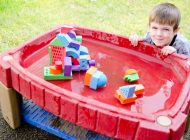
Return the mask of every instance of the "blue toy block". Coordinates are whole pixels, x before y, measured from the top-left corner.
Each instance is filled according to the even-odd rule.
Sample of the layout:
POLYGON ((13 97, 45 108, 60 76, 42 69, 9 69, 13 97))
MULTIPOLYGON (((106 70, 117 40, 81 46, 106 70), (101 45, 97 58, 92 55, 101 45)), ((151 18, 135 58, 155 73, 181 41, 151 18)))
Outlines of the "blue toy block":
POLYGON ((82 69, 81 70, 80 65, 72 65, 72 71, 85 71, 89 69, 89 68, 88 64, 85 70, 84 68, 82 69))
POLYGON ((98 87, 98 81, 100 77, 103 72, 97 71, 92 75, 90 82, 90 88, 94 89, 95 91, 98 87))
POLYGON ((64 45, 62 41, 57 37, 55 37, 50 43, 50 45, 55 46, 64 47, 64 45))
POLYGON ((80 55, 87 55, 89 53, 87 48, 86 47, 81 45, 79 49, 80 53, 80 55))
POLYGON ((80 59, 80 69, 83 70, 87 68, 88 64, 88 59, 87 61, 88 57, 87 55, 82 55, 78 58, 80 59))
POLYGON ((129 86, 125 86, 119 87, 119 91, 127 98, 133 97, 133 96, 135 89, 136 86, 134 85, 127 85, 129 86))
POLYGON ((31 101, 29 100, 23 100, 22 104, 21 105, 21 113, 23 120, 29 124, 39 128, 46 131, 59 137, 66 140, 84 140, 82 139, 91 140, 114 140, 114 138, 107 137, 107 136, 96 133, 71 123, 65 120, 60 118, 49 112, 38 106, 31 101))
POLYGON ((105 74, 103 73, 102 73, 99 78, 98 81, 98 87, 104 87, 105 86, 107 82, 107 78, 105 74))
POLYGON ((75 39, 76 39, 76 35, 75 31, 72 30, 67 33, 70 38, 75 39))
POLYGON ((75 58, 79 58, 80 53, 79 50, 77 50, 73 48, 66 47, 66 56, 75 58))
POLYGON ((79 50, 80 46, 80 44, 76 41, 73 40, 69 43, 68 47, 75 48, 73 49, 79 50))
POLYGON ((72 71, 80 71, 80 65, 72 65, 72 71))
POLYGON ((58 34, 57 37, 61 40, 65 47, 68 47, 69 43, 73 40, 66 34, 58 34))
POLYGON ((71 57, 65 57, 64 60, 64 75, 67 76, 71 76, 72 74, 72 66, 71 57))

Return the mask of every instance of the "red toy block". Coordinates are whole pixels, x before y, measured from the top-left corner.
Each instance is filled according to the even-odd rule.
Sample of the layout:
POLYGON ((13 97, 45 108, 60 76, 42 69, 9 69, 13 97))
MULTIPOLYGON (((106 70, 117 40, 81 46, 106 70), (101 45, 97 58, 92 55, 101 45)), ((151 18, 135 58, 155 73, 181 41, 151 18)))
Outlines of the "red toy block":
POLYGON ((66 52, 65 47, 51 46, 51 50, 50 48, 51 51, 52 63, 50 64, 54 65, 55 63, 55 61, 61 61, 63 65, 64 63, 64 59, 66 55, 66 52))
POLYGON ((27 78, 21 75, 19 76, 20 80, 19 78, 20 82, 20 93, 25 97, 28 99, 31 99, 31 93, 30 80, 27 78))
POLYGON ((45 92, 44 88, 39 85, 35 84, 37 83, 31 82, 31 94, 32 98, 31 96, 33 102, 38 105, 42 107, 44 107, 44 90, 45 92))
POLYGON ((58 94, 56 94, 56 92, 49 90, 45 90, 45 109, 50 112, 56 115, 59 115, 60 113, 60 95, 58 94))
POLYGON ((61 98, 61 104, 60 109, 61 107, 60 117, 65 119, 70 122, 75 123, 76 123, 77 119, 77 113, 78 101, 75 101, 75 100, 62 97, 61 98))
POLYGON ((60 74, 62 73, 62 70, 60 70, 56 69, 56 66, 50 66, 50 74, 55 74, 53 75, 60 74))
POLYGON ((130 118, 121 118, 120 116, 118 123, 118 127, 116 136, 118 139, 127 140, 134 140, 134 137, 139 123, 138 120, 130 118))
POLYGON ((80 62, 77 58, 71 57, 72 64, 75 65, 80 65, 80 62))
POLYGON ((86 128, 91 130, 95 130, 97 117, 96 116, 97 114, 96 109, 95 109, 91 107, 86 104, 79 103, 78 108, 78 120, 77 124, 80 126, 82 126, 86 128))
POLYGON ((62 27, 60 32, 64 34, 68 33, 70 31, 74 29, 72 28, 74 27, 70 26, 65 25, 64 28, 62 27))
POLYGON ((107 114, 104 110, 104 112, 100 112, 99 110, 97 117, 97 122, 96 131, 98 132, 102 132, 100 133, 105 134, 111 137, 114 137, 116 134, 116 129, 118 126, 116 125, 118 125, 117 121, 118 123, 118 116, 117 116, 114 114, 110 112, 108 113, 107 111, 107 114))
POLYGON ((63 64, 62 61, 58 61, 60 60, 56 61, 55 62, 55 67, 57 70, 61 70, 61 72, 63 68, 63 64))
POLYGON ((12 81, 15 81, 11 83, 13 84, 12 85, 14 89, 18 92, 20 91, 20 84, 19 80, 20 82, 19 77, 19 73, 15 68, 11 68, 11 75, 12 81))

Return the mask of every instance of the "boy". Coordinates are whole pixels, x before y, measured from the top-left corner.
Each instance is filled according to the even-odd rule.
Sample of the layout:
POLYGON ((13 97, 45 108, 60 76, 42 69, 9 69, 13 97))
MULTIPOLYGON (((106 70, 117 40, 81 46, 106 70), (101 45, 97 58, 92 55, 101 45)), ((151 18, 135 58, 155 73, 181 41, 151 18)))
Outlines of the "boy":
POLYGON ((164 55, 168 55, 173 53, 177 53, 181 54, 190 55, 190 42, 179 33, 178 34, 179 29, 179 25, 181 17, 180 12, 176 6, 170 3, 163 3, 154 7, 150 13, 149 20, 149 31, 146 36, 145 38, 139 37, 137 35, 133 35, 128 39, 131 41, 132 45, 136 46, 138 45, 138 41, 142 41, 142 40, 146 42, 161 48, 161 53, 164 55))

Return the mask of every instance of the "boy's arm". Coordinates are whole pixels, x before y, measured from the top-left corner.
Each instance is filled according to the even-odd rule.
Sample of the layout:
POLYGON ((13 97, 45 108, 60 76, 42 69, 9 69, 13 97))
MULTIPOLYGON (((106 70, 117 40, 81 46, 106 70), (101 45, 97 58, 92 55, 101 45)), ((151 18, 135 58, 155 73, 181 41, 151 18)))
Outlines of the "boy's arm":
POLYGON ((132 35, 129 37, 129 39, 130 41, 133 46, 137 46, 139 41, 143 41, 144 39, 145 38, 141 37, 136 34, 132 35))

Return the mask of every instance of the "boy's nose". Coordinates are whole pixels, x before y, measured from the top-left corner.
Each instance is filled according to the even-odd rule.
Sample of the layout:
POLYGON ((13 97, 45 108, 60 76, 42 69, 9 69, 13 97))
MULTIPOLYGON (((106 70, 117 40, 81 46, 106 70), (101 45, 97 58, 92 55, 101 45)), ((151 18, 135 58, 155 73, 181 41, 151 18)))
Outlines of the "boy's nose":
POLYGON ((157 30, 157 35, 160 36, 163 34, 161 30, 157 30))

